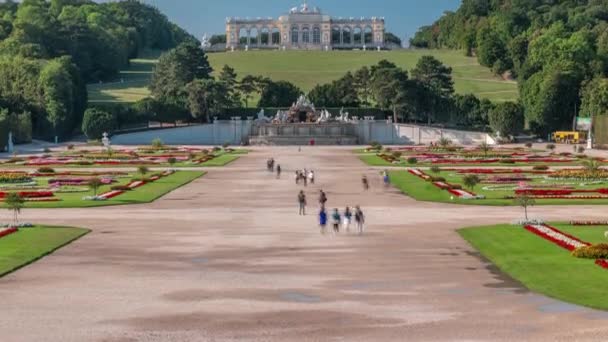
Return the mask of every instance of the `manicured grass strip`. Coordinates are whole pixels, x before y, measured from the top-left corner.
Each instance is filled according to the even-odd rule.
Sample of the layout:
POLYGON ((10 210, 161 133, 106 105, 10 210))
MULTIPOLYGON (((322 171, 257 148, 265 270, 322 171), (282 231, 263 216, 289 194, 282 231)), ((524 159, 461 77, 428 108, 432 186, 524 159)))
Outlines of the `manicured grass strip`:
MULTIPOLYGON (((75 193, 57 194, 62 200, 55 202, 26 202, 26 208, 79 208, 109 206, 116 205, 139 204, 150 203, 166 194, 191 182, 205 174, 203 171, 176 171, 175 173, 152 182, 113 198, 105 201, 88 201, 82 200, 83 197, 93 195, 92 191, 75 193)), ((98 191, 98 195, 110 190, 111 186, 103 186, 98 191)), ((121 184, 127 184, 130 179, 122 179, 121 184)), ((1 207, 6 207, 2 202, 1 207)))
POLYGON ((80 228, 57 227, 43 226, 38 226, 31 228, 22 228, 16 233, 0 239, 0 277, 4 276, 38 260, 64 246, 74 241, 90 232, 89 230, 80 228))
POLYGON ((203 163, 202 163, 195 166, 210 167, 219 167, 224 166, 230 163, 231 163, 239 158, 239 155, 229 154, 223 154, 213 159, 203 163))
MULTIPOLYGON (((608 281, 608 271, 595 265, 593 260, 579 259, 571 256, 569 252, 517 226, 503 225, 494 226, 469 228, 459 230, 459 234, 488 259, 506 273, 533 291, 561 300, 572 303, 600 309, 608 310, 608 296, 606 296, 606 285, 608 281)), ((565 232, 576 234, 578 227, 573 230, 565 230, 565 232)), ((583 238, 583 234, 574 235, 583 238)))
MULTIPOLYGON (((474 200, 467 200, 454 197, 452 200, 452 196, 448 191, 442 190, 432 184, 406 171, 388 171, 391 178, 391 183, 405 194, 419 201, 447 203, 470 205, 489 206, 512 206, 516 205, 512 199, 508 199, 502 198, 508 194, 513 194, 513 192, 502 191, 491 191, 485 192, 481 190, 483 185, 479 185, 472 191, 477 194, 486 195, 486 199, 474 200)), ((536 205, 604 205, 608 204, 608 199, 536 199, 536 205)), ((439 176, 445 177, 448 182, 458 184, 462 184, 461 177, 450 177, 449 174, 454 172, 441 172, 439 176)), ((534 208, 528 209, 533 212, 534 208)))

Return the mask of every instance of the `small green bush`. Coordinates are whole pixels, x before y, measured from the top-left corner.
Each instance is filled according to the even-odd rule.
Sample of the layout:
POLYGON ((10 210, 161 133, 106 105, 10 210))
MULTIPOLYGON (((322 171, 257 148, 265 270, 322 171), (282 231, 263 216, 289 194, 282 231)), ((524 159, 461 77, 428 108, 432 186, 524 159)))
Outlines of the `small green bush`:
POLYGON ((53 168, 47 167, 41 167, 37 169, 37 172, 40 173, 44 174, 55 173, 55 170, 53 168))
POLYGON ((515 161, 511 159, 503 159, 505 160, 501 160, 500 163, 507 164, 515 164, 515 161))
POLYGON ((525 147, 528 148, 532 148, 533 146, 534 145, 530 142, 529 142, 525 144, 525 147))
POLYGON ((392 153, 392 156, 396 159, 400 159, 402 155, 402 152, 398 151, 396 151, 392 153))
POLYGON ((167 162, 171 165, 175 164, 177 161, 178 160, 174 157, 171 157, 167 159, 167 162))
POLYGON ((418 162, 417 158, 413 157, 411 157, 407 159, 407 163, 410 164, 417 164, 418 162))
POLYGON ((583 247, 577 249, 572 252, 573 256, 578 258, 593 259, 608 259, 608 244, 604 243, 583 247))
POLYGON ((554 151, 556 147, 556 145, 554 144, 547 144, 546 147, 547 150, 554 151))
POLYGON ((435 165, 436 166, 432 166, 430 169, 431 172, 436 174, 441 172, 441 168, 440 167, 435 165))
POLYGON ((549 166, 545 165, 537 165, 533 167, 533 170, 540 171, 544 171, 549 170, 549 166))
POLYGON ((116 185, 111 187, 111 190, 116 191, 128 191, 132 190, 132 189, 125 185, 116 185))
POLYGON ((584 148, 586 147, 580 146, 579 146, 577 150, 578 153, 580 154, 584 153, 586 149, 584 148))

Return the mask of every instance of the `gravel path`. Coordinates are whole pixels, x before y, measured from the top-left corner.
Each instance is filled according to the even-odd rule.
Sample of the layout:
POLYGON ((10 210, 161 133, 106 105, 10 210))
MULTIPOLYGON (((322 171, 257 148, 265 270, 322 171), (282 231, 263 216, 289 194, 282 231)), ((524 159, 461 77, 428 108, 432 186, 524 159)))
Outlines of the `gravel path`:
MULTIPOLYGON (((305 148, 299 154, 295 148, 258 148, 225 168, 212 170, 205 176, 151 204, 90 209, 25 210, 23 220, 92 228, 93 233, 40 261, 0 280, 0 341, 14 341, 352 341, 537 341, 606 340, 608 313, 569 305, 528 291, 496 270, 459 237, 455 230, 467 226, 508 222, 521 216, 520 208, 458 206, 416 202, 393 189, 383 190, 377 169, 365 166, 344 148, 305 148), (316 199, 320 188, 327 190, 329 208, 362 205, 369 223, 366 235, 321 236, 316 223, 316 199), (318 184, 307 188, 310 216, 298 217, 293 170, 305 167, 316 171, 318 184), (283 178, 279 180, 265 171, 265 161, 272 155, 283 168, 283 178), (360 182, 363 173, 371 179, 372 191, 363 194, 360 182)), ((532 216, 548 219, 605 219, 602 207, 533 207, 532 216)))

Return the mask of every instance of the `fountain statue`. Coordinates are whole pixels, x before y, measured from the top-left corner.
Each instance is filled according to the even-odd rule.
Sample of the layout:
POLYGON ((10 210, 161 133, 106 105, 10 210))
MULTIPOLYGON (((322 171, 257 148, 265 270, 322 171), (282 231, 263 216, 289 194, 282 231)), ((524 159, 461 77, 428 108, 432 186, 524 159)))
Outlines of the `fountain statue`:
POLYGON ((262 108, 260 112, 258 112, 257 117, 258 118, 254 121, 257 123, 267 123, 271 122, 271 119, 265 116, 265 112, 263 108, 262 108))
POLYGON ((212 45, 209 38, 208 39, 208 35, 205 33, 202 38, 201 41, 201 47, 203 50, 207 50, 207 49, 211 48, 212 45))

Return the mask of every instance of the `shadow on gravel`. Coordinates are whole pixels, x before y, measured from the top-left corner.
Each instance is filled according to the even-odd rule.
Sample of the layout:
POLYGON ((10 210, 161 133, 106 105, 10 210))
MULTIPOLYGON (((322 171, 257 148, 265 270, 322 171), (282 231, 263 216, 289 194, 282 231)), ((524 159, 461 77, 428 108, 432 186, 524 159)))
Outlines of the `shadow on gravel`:
POLYGON ((507 289, 512 291, 517 294, 525 294, 530 292, 525 286, 518 281, 512 278, 508 275, 503 272, 496 266, 490 261, 478 252, 466 251, 467 254, 478 259, 485 265, 485 269, 491 273, 494 278, 499 282, 497 283, 490 283, 484 284, 485 287, 499 289, 507 289))

